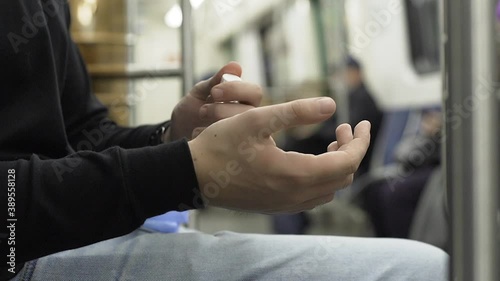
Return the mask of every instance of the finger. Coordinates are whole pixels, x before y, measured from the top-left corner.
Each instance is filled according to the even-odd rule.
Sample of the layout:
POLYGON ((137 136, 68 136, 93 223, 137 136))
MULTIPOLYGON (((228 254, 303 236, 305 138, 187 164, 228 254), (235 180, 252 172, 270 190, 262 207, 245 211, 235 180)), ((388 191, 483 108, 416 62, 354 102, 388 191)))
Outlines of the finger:
POLYGON ((349 142, 339 147, 338 151, 325 153, 317 156, 318 159, 316 168, 320 169, 324 167, 323 169, 318 171, 319 176, 328 175, 328 170, 333 170, 337 164, 338 166, 338 171, 343 171, 347 176, 355 173, 359 167, 360 164, 363 159, 370 144, 370 134, 371 124, 364 120, 355 127, 353 139, 349 142))
POLYGON ((210 90, 216 85, 220 84, 223 74, 232 74, 237 76, 241 76, 242 72, 242 68, 238 63, 234 62, 230 62, 219 70, 214 76, 207 80, 202 81, 196 84, 191 92, 192 95, 197 98, 205 101, 210 94, 210 90))
POLYGON ((251 105, 256 107, 260 105, 263 96, 263 92, 261 87, 255 84, 244 82, 233 81, 235 82, 229 82, 217 85, 211 91, 211 97, 214 102, 226 102, 237 101, 241 103, 251 105))
POLYGON ((339 147, 341 147, 346 144, 353 140, 353 136, 352 127, 348 124, 341 124, 336 130, 336 136, 338 143, 339 147))
POLYGON ((192 133, 192 139, 194 139, 200 135, 206 128, 207 127, 198 127, 200 128, 195 128, 192 133))
POLYGON ((330 117, 335 111, 336 105, 332 98, 311 98, 309 99, 303 99, 281 104, 257 108, 249 111, 241 115, 239 122, 247 125, 247 132, 252 135, 262 138, 266 138, 274 133, 284 129, 294 127, 299 125, 314 124, 324 121, 330 117))
POLYGON ((337 141, 333 142, 328 146, 327 152, 328 151, 329 152, 337 151, 339 149, 339 145, 337 141))
POLYGON ((360 142, 362 144, 359 144, 367 147, 367 149, 370 144, 370 139, 371 137, 370 133, 371 127, 371 123, 368 121, 363 121, 356 125, 354 132, 353 141, 345 145, 339 147, 339 150, 344 151, 342 150, 347 150, 349 145, 360 142))
POLYGON ((356 125, 354 132, 354 138, 370 138, 371 123, 369 121, 365 120, 356 125))
POLYGON ((236 115, 255 108, 255 107, 248 105, 243 104, 231 103, 225 104, 217 103, 215 104, 209 104, 205 105, 200 108, 200 116, 199 114, 200 119, 213 123, 226 118, 232 117, 236 115))

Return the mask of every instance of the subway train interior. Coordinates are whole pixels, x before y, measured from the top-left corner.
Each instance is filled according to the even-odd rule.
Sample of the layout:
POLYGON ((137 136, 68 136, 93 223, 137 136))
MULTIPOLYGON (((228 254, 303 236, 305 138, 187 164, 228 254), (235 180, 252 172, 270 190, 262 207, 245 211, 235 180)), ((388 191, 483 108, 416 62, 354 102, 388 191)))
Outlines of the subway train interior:
MULTIPOLYGON (((322 154, 336 138, 335 128, 342 123, 354 124, 367 119, 373 124, 371 146, 351 185, 337 192, 332 202, 303 213, 268 215, 239 212, 210 207, 186 213, 169 213, 167 220, 173 223, 172 232, 195 230, 210 233, 226 230, 243 233, 385 237, 417 240, 441 248, 450 255, 451 280, 500 281, 500 121, 500 1, 494 0, 153 0, 69 0, 72 14, 71 33, 85 60, 95 94, 109 109, 111 118, 121 125, 130 126, 159 123, 169 117, 177 102, 197 83, 214 75, 220 67, 231 61, 237 61, 243 68, 242 80, 260 85, 264 91, 263 106, 304 98, 328 96, 335 100, 338 109, 332 118, 320 124, 298 127, 277 133, 274 138, 280 149, 310 154, 322 154)), ((156 221, 146 221, 154 228, 156 221)))

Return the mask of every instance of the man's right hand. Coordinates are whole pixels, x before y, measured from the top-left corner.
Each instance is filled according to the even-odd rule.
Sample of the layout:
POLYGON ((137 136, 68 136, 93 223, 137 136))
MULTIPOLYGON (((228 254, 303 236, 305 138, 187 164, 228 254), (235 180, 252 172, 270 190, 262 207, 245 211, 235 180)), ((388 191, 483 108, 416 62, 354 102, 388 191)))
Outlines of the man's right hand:
POLYGON ((280 130, 296 126, 317 123, 326 120, 334 113, 336 106, 333 100, 328 98, 298 100, 287 103, 257 108, 218 122, 209 127, 189 143, 200 189, 205 202, 209 205, 236 210, 264 213, 290 213, 309 210, 333 200, 335 192, 351 184, 355 173, 368 148, 370 141, 370 124, 365 120, 357 125, 353 133, 350 125, 345 124, 337 127, 337 141, 328 146, 328 152, 317 156, 283 151, 277 147, 271 135, 280 130))

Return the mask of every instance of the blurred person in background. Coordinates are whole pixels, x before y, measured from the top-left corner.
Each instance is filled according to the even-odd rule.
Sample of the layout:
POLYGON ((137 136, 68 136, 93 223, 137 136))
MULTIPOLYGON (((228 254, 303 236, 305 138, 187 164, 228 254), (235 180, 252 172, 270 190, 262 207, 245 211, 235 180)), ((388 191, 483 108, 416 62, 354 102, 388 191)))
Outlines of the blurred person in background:
POLYGON ((354 124, 363 120, 368 120, 372 124, 371 135, 372 136, 369 149, 356 174, 358 177, 369 171, 372 156, 373 146, 377 138, 380 127, 382 122, 383 114, 372 96, 363 80, 362 67, 360 63, 353 57, 349 57, 346 62, 346 76, 345 74, 348 90, 349 118, 349 123, 354 124))
POLYGON ((371 217, 378 237, 409 238, 410 228, 422 193, 425 189, 432 174, 440 168, 441 158, 440 140, 442 123, 441 111, 437 109, 426 109, 423 113, 419 131, 417 135, 403 139, 396 149, 394 157, 397 165, 397 174, 368 186, 365 190, 366 208, 371 217))

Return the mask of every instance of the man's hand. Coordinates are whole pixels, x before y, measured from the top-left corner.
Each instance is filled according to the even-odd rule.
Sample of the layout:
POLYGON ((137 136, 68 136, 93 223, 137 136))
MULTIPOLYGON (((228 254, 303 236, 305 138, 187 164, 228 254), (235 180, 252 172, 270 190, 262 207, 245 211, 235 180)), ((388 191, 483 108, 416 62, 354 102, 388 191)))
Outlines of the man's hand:
POLYGON ((217 74, 210 79, 200 82, 192 89, 190 93, 179 102, 172 113, 171 122, 167 137, 164 141, 170 141, 185 138, 191 139, 195 135, 199 134, 204 128, 222 119, 227 118, 259 106, 263 95, 260 87, 254 84, 242 82, 228 82, 220 85, 223 74, 231 74, 241 76, 242 70, 239 64, 232 62, 223 67, 217 74))
POLYGON ((283 151, 277 147, 271 135, 277 131, 295 126, 316 123, 326 120, 334 113, 336 106, 333 100, 328 98, 298 100, 287 103, 253 109, 239 115, 220 121, 207 128, 196 138, 189 143, 202 196, 208 205, 237 210, 253 211, 263 213, 288 213, 308 210, 333 200, 335 192, 351 184, 355 173, 368 148, 370 140, 370 122, 364 121, 357 125, 353 133, 350 125, 345 124, 337 127, 337 141, 330 145, 327 153, 317 156, 283 151))

